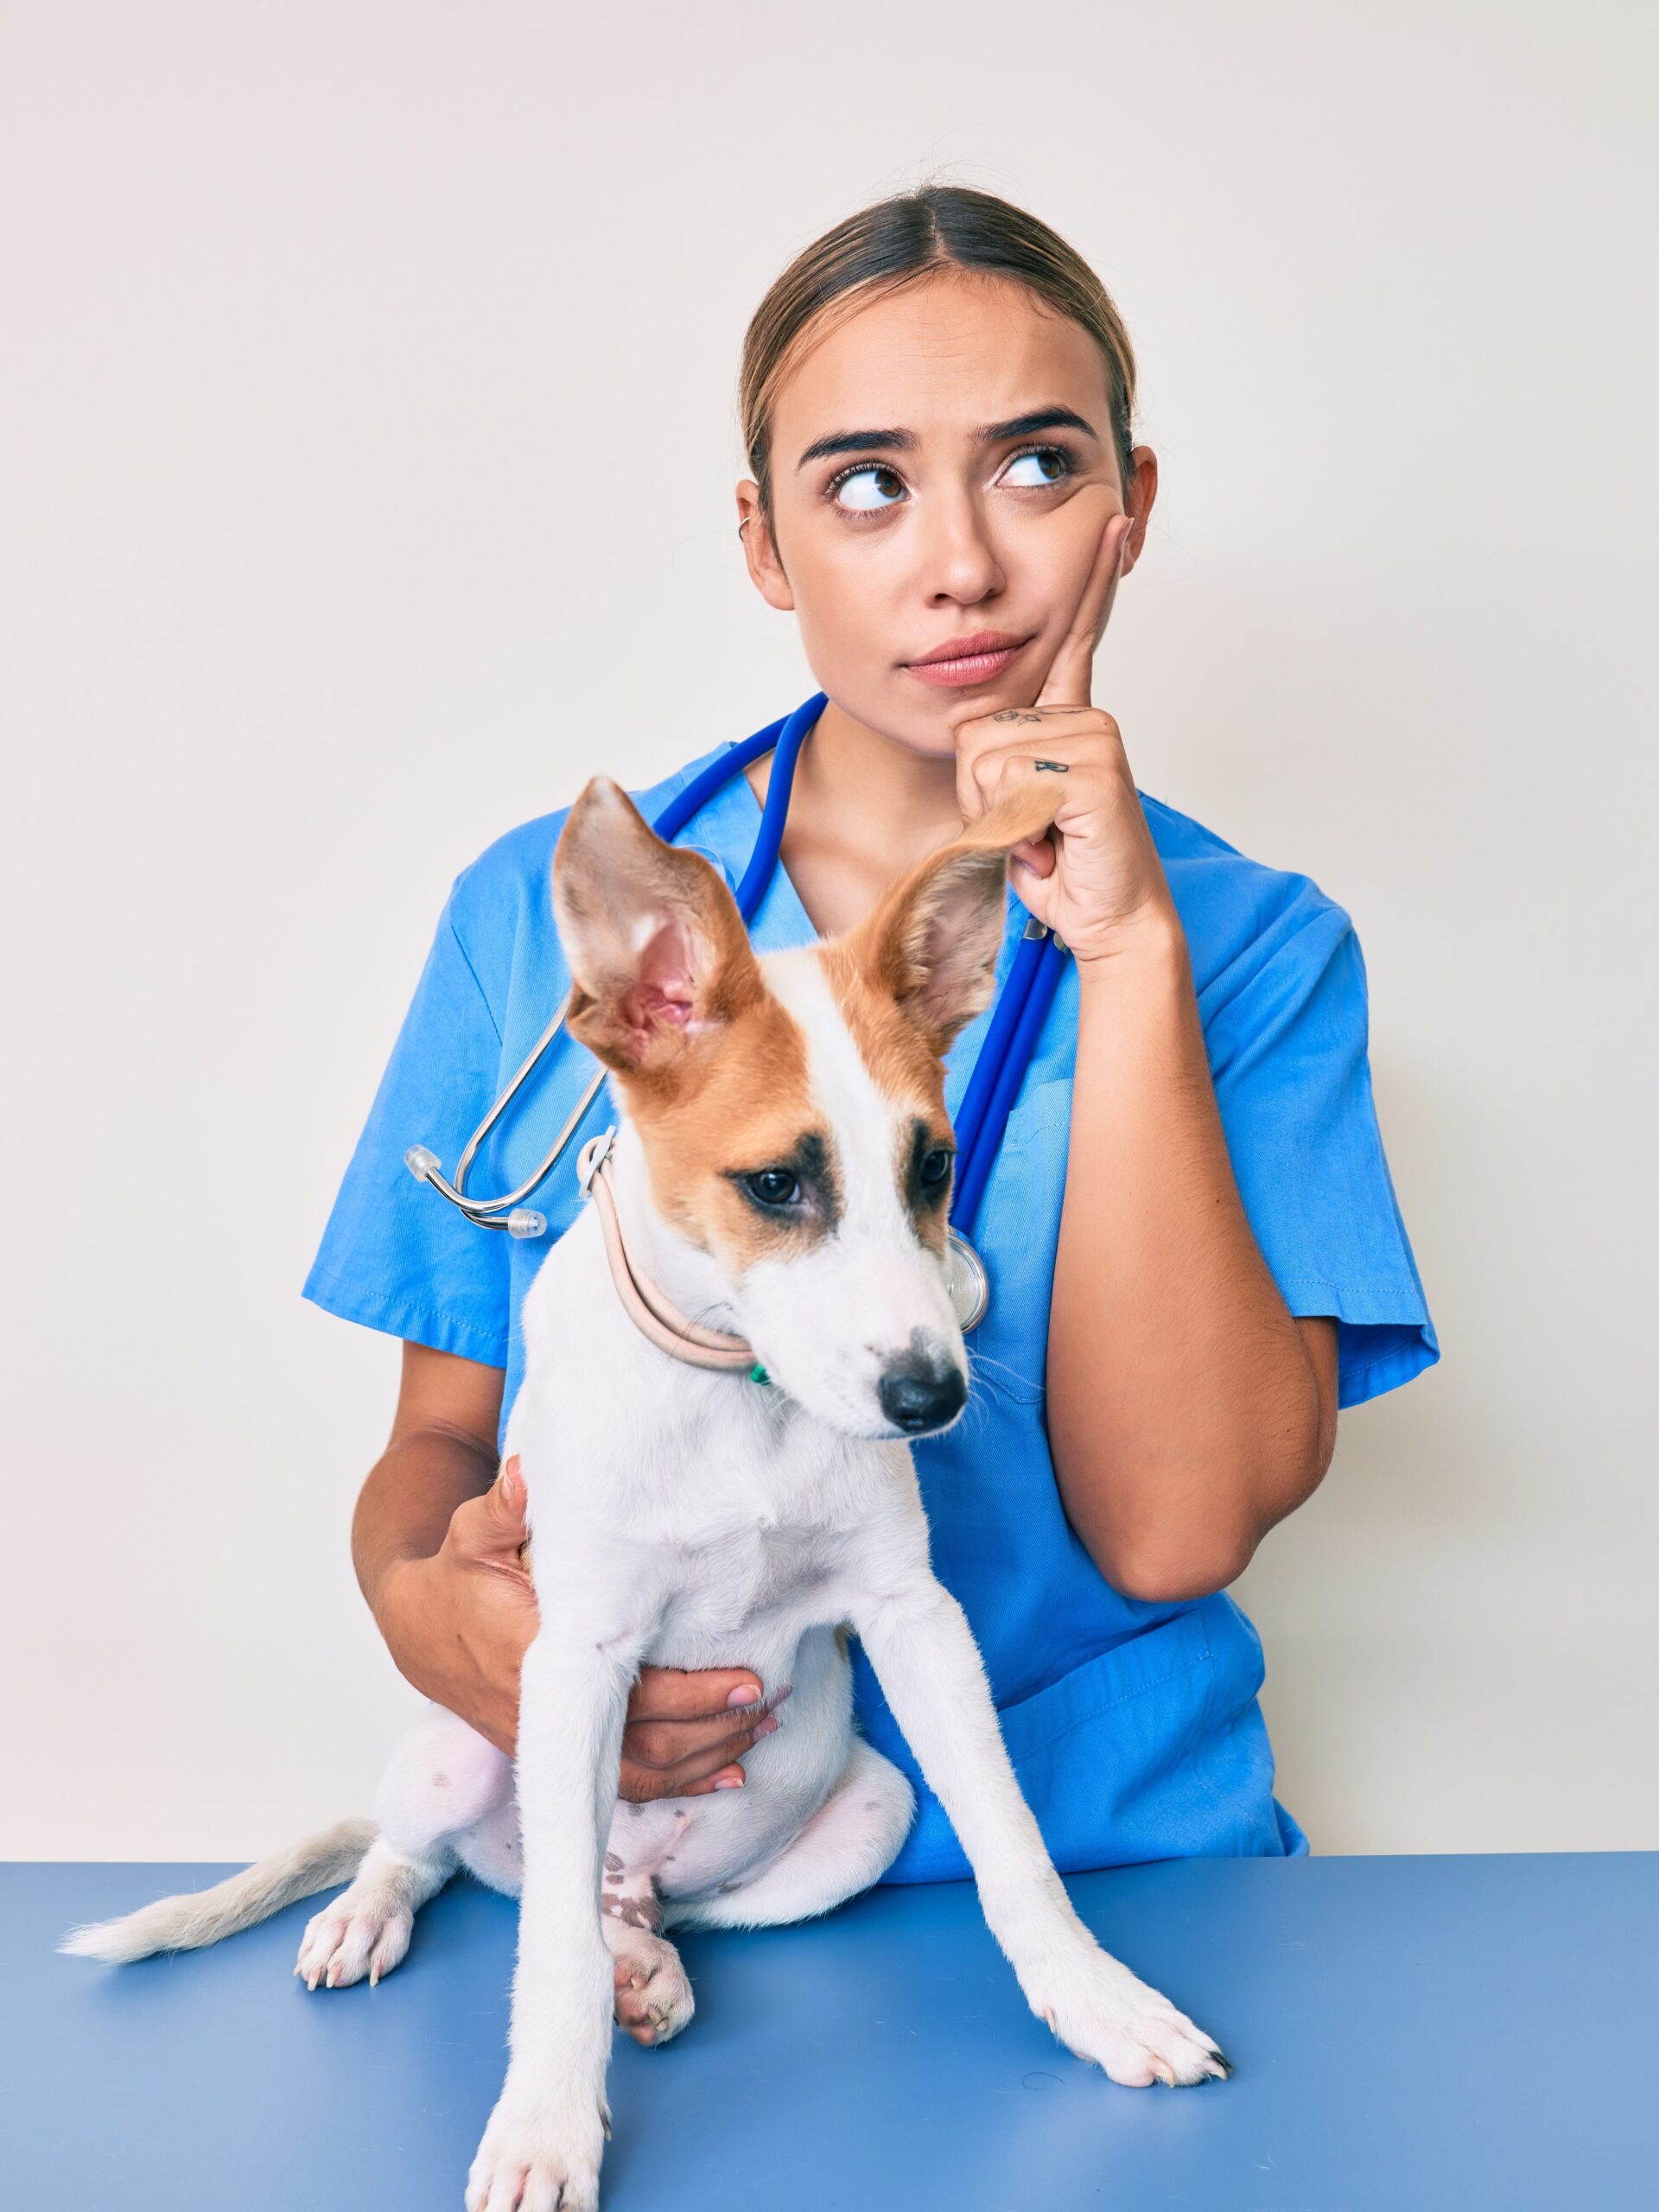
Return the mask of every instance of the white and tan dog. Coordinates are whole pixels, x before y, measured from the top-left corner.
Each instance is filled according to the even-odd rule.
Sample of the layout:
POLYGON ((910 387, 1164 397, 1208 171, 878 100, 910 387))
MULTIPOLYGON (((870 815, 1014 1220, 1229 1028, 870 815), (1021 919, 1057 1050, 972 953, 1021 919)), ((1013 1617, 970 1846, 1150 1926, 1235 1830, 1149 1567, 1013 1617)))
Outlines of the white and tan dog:
POLYGON ((658 840, 618 785, 596 778, 573 806, 556 854, 556 914, 574 979, 569 1027, 613 1071, 625 1111, 607 1170, 629 1265, 674 1308, 747 1340, 770 1381, 666 1357, 618 1298, 595 1204, 551 1248, 523 1304, 526 1372, 504 1440, 524 1469, 541 1628, 523 1663, 517 1768, 435 1705, 397 1748, 380 1789, 375 1825, 352 1821, 208 1890, 73 1933, 63 1948, 113 1961, 210 1942, 349 1874, 351 1885, 308 1925, 298 1967, 312 1988, 376 1979, 404 1957, 416 1911, 459 1866, 522 1901, 508 2069, 465 2193, 470 2212, 590 2212, 597 2200, 613 2012, 640 2042, 665 2041, 692 2017, 692 1991, 665 1927, 784 1923, 822 1912, 874 1883, 896 1855, 914 1810, 908 1781, 854 1732, 846 1629, 861 1637, 889 1703, 974 1866, 984 1912, 1032 2006, 1071 2048, 1126 2085, 1195 2083, 1228 2070, 1211 2039, 1097 1944, 1070 1904, 1010 1766, 982 1662, 960 1606, 935 1578, 906 1437, 948 1427, 966 1402, 968 1359, 943 1268, 952 1157, 941 1055, 990 996, 1005 919, 1006 851, 1052 821, 1052 784, 1034 776, 898 884, 864 925, 842 938, 757 957, 724 883, 703 858, 658 840), (746 1787, 642 1805, 617 1799, 621 1736, 631 1686, 642 1662, 687 1670, 741 1666, 791 1693, 747 1757, 746 1787))

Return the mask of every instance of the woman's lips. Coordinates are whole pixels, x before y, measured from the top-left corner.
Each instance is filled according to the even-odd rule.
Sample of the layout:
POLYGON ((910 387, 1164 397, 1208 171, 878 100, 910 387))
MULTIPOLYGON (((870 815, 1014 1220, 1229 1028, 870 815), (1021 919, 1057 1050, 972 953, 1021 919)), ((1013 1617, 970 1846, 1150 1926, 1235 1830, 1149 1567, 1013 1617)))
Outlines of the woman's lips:
POLYGON ((953 688, 980 684, 1001 674, 1029 639, 1017 645, 953 658, 906 664, 908 672, 931 684, 953 688))

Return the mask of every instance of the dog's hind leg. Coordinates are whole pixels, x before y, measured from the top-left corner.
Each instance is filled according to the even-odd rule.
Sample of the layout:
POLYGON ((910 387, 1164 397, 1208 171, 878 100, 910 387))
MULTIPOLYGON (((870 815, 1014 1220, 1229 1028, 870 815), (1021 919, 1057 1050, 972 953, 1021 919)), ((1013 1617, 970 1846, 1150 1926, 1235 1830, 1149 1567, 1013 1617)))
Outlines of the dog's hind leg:
POLYGON ((829 1797, 782 1852, 751 1874, 735 1877, 710 1896, 663 1899, 666 1923, 677 1927, 749 1927, 791 1923, 827 1910, 872 1885, 894 1859, 914 1815, 914 1792, 904 1774, 861 1738, 855 1738, 846 1767, 829 1797))
MULTIPOLYGON (((668 2041, 690 2021, 695 2007, 690 1982, 676 1948, 662 1936, 665 1912, 656 1879, 664 1862, 671 1858, 693 1817, 690 1808, 674 1808, 669 1825, 658 1821, 651 1841, 641 1843, 638 1821, 613 1818, 601 1869, 601 1928, 613 1960, 614 2019, 637 2042, 647 2047, 668 2041)), ((630 1804, 628 1813, 638 1814, 639 1807, 630 1804)))
POLYGON ((380 1838, 372 1845, 353 1884, 308 1921, 294 1972, 305 1980, 308 1988, 346 1986, 367 1975, 372 1985, 401 1961, 409 1946, 416 1912, 448 1879, 458 1863, 453 1852, 441 1844, 416 1859, 404 1857, 380 1838))
POLYGON ((435 1704, 400 1742, 383 1777, 376 1806, 379 1831, 350 1886, 310 1919, 295 1969, 309 1988, 347 1986, 367 1975, 372 1985, 399 1963, 409 1948, 416 1913, 455 1872, 461 1861, 451 1839, 497 1812, 512 1793, 512 1762, 456 1717, 435 1704))
POLYGON ((626 1875, 610 1863, 617 1855, 608 1853, 601 1897, 601 1929, 613 1958, 615 2019, 634 2040, 647 2047, 668 2041, 690 2022, 695 2008, 690 1986, 677 1948, 661 1935, 664 1911, 651 1874, 626 1875))

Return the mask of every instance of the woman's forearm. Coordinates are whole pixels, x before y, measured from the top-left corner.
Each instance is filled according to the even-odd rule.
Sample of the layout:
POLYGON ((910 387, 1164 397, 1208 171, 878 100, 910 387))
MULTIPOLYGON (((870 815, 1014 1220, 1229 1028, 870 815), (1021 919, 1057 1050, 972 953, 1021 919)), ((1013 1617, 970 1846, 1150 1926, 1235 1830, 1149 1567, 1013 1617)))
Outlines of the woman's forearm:
POLYGON ((1243 1569, 1262 1534, 1306 1496, 1321 1475, 1319 1391, 1306 1349, 1257 1246, 1236 1185, 1211 1082, 1185 938, 1173 914, 1129 935, 1110 956, 1080 964, 1080 1009, 1067 1179, 1054 1277, 1047 1369, 1049 1433, 1060 1491, 1071 1523, 1109 1580, 1133 1595, 1173 1598, 1222 1587, 1243 1569))

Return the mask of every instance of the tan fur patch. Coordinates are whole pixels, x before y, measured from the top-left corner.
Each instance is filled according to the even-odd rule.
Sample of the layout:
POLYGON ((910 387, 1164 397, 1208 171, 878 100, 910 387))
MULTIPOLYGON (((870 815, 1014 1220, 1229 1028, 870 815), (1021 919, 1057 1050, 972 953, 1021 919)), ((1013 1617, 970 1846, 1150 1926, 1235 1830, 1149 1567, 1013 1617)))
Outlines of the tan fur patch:
POLYGON ((843 937, 816 948, 817 955, 841 1014, 875 1084, 899 1110, 944 1122, 944 1064, 921 1033, 899 1008, 888 980, 872 969, 868 948, 843 937))
POLYGON ((858 927, 815 949, 833 996, 874 1083, 893 1103, 899 1124, 894 1166, 898 1185, 923 1240, 943 1251, 948 1224, 944 1207, 927 1205, 908 1186, 917 1121, 937 1142, 948 1143, 953 1134, 944 1108, 944 1054, 953 1037, 990 1001, 1005 913, 1006 855, 1014 845, 1040 834, 1052 824, 1058 803, 1053 779, 1039 775, 1022 780, 976 823, 906 872, 858 927), (966 937, 949 927, 955 915, 966 915, 966 937))
MULTIPOLYGON (((915 865, 889 889, 869 916, 821 954, 833 976, 854 968, 876 997, 889 1000, 921 1039, 928 1055, 940 1058, 958 1031, 990 1001, 1005 912, 1006 856, 1014 845, 1039 835, 1052 824, 1058 803, 1054 778, 1037 774, 1020 781, 982 817, 915 865)), ((853 987, 847 999, 849 1013, 863 993, 853 987)))
MULTIPOLYGON (((840 1013, 874 1083, 895 1109, 894 1179, 902 1200, 906 1198, 915 1122, 923 1122, 933 1141, 948 1146, 952 1141, 951 1126, 944 1104, 944 1063, 922 1031, 900 1009, 893 995, 870 970, 867 950, 842 938, 816 948, 817 956, 840 1013)), ((946 1241, 946 1209, 938 1204, 910 1207, 912 1218, 923 1242, 943 1254, 946 1241)))
POLYGON ((785 1250, 800 1253, 819 1239, 823 1229, 809 1218, 771 1219, 752 1204, 729 1178, 788 1160, 809 1133, 829 1138, 811 1096, 805 1038, 793 1017, 761 983, 758 995, 714 1036, 693 1040, 670 1074, 659 1079, 618 1073, 631 1111, 645 1141, 655 1202, 666 1218, 694 1244, 717 1250, 735 1272, 785 1250))

